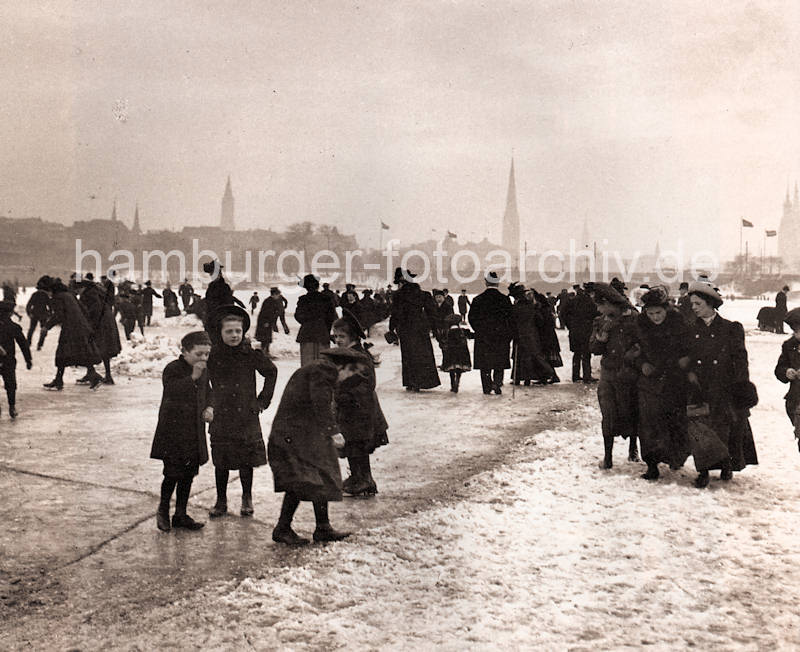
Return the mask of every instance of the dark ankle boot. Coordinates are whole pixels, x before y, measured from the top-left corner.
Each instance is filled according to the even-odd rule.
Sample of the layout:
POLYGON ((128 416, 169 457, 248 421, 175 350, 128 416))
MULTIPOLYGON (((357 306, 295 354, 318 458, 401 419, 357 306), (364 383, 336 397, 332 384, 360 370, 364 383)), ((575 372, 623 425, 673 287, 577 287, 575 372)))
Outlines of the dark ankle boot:
POLYGON ((656 480, 661 476, 658 469, 658 465, 653 463, 648 463, 648 467, 647 472, 641 475, 642 478, 648 480, 656 480))
POLYGON ((158 529, 162 531, 167 532, 171 530, 169 510, 169 504, 164 505, 163 503, 159 505, 157 513, 157 525, 158 529))
POLYGON ((218 498, 214 506, 209 512, 209 517, 213 518, 217 518, 227 514, 227 501, 222 501, 218 498))
POLYGON ((599 465, 601 469, 611 469, 613 465, 612 461, 613 445, 613 436, 608 437, 604 437, 604 458, 599 465))
POLYGON ((709 473, 706 469, 706 471, 701 471, 695 481, 694 484, 696 488, 704 488, 708 486, 709 482, 709 473))
POLYGON ((324 525, 318 525, 314 531, 313 536, 313 540, 316 542, 327 542, 340 541, 350 536, 353 533, 344 531, 337 531, 329 524, 324 525))
POLYGON ((242 494, 242 503, 240 513, 241 516, 246 517, 254 515, 254 508, 252 500, 252 496, 249 494, 242 494))

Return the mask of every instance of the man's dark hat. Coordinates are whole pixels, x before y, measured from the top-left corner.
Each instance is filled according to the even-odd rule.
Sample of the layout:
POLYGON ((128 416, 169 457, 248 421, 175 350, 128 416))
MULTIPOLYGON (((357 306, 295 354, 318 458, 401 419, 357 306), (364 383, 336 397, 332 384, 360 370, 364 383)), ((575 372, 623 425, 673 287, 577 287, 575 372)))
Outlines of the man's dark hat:
POLYGON ((53 283, 53 279, 48 275, 42 275, 38 280, 36 284, 36 288, 40 290, 49 290, 53 283))
POLYGON ((322 284, 322 286, 323 288, 328 289, 330 285, 328 282, 326 282, 322 284))
POLYGON ((250 327, 250 318, 246 310, 234 304, 220 306, 215 312, 214 321, 218 326, 224 317, 229 316, 234 316, 243 320, 243 332, 246 334, 250 327))
POLYGON ((151 286, 152 284, 150 280, 147 280, 145 283, 146 286, 151 286))
POLYGON ((315 290, 319 288, 319 277, 312 273, 304 275, 299 284, 302 288, 308 290, 313 289, 315 290))
POLYGON ((439 296, 444 296, 444 294, 442 290, 437 288, 435 288, 432 290, 432 294, 434 297, 439 296))
POLYGON ((518 298, 523 296, 526 291, 524 285, 518 282, 512 282, 508 288, 508 292, 511 297, 518 298))
POLYGON ((364 297, 368 296, 370 296, 374 293, 373 292, 371 289, 367 288, 368 289, 364 289, 362 293, 364 297))
POLYGON ((270 293, 272 294, 276 294, 280 293, 280 291, 278 287, 271 287, 270 289, 270 293))
POLYGON ((220 270, 224 267, 218 260, 207 262, 203 264, 203 271, 208 274, 213 274, 215 271, 215 267, 218 266, 220 270))
POLYGON ((320 355, 331 359, 334 363, 364 362, 365 358, 363 353, 352 348, 346 347, 337 347, 333 348, 320 350, 320 355))
POLYGON ((401 281, 405 281, 410 282, 416 275, 408 270, 404 270, 400 267, 396 267, 394 274, 394 283, 396 284, 401 281))

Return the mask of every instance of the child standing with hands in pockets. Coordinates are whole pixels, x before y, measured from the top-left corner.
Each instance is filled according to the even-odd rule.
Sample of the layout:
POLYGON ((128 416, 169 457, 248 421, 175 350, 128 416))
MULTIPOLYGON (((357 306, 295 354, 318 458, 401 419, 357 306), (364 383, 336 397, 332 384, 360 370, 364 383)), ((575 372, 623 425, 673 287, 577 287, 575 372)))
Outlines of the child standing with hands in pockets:
POLYGON ((175 513, 172 520, 172 527, 197 530, 203 527, 204 523, 194 521, 186 512, 193 478, 208 460, 204 419, 201 415, 206 407, 209 389, 206 365, 211 348, 211 342, 205 330, 188 333, 181 341, 181 356, 167 365, 162 374, 163 391, 157 426, 149 457, 162 460, 164 465, 161 498, 157 513, 157 527, 163 531, 170 531, 170 504, 173 491, 177 488, 175 513))

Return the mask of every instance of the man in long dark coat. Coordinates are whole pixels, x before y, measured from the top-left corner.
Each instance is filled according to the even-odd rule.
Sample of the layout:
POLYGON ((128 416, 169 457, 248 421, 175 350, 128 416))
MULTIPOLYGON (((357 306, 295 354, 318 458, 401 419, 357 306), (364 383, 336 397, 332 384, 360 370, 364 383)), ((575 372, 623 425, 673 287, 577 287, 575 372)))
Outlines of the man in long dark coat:
POLYGON ((498 288, 499 280, 495 272, 488 272, 485 277, 487 287, 485 291, 474 298, 468 316, 469 322, 475 334, 474 357, 474 367, 480 370, 482 386, 484 394, 489 394, 493 391, 498 395, 502 393, 504 370, 510 368, 509 349, 513 334, 513 325, 512 306, 509 297, 499 292, 498 288))
POLYGON ((585 384, 595 382, 591 372, 591 353, 589 344, 594 320, 598 313, 594 301, 584 289, 579 287, 575 296, 568 301, 562 310, 562 323, 569 329, 569 343, 570 349, 573 353, 572 362, 572 382, 576 383, 582 380, 585 384))
POLYGON ((776 333, 783 334, 785 333, 783 326, 783 321, 786 316, 788 311, 787 306, 787 293, 789 290, 789 286, 783 286, 783 288, 777 293, 775 301, 775 316, 774 314, 776 333))
POLYGON ((418 284, 413 282, 414 274, 398 267, 395 271, 394 281, 399 287, 393 296, 389 326, 389 330, 397 335, 400 343, 402 367, 402 384, 410 391, 432 388, 441 385, 435 361, 430 336, 434 328, 434 317, 435 303, 430 293, 423 291, 418 284))
POLYGON ((193 287, 189 284, 188 279, 184 279, 184 281, 179 287, 179 294, 181 298, 183 304, 184 312, 191 303, 191 300, 194 293, 193 287))

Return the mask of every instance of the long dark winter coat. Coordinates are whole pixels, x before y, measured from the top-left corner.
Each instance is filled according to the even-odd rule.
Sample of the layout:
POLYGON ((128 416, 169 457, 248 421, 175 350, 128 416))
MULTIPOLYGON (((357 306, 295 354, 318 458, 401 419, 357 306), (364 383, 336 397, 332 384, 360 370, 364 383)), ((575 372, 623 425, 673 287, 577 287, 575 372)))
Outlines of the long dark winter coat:
POLYGON ((514 339, 516 344, 514 366, 512 366, 512 380, 517 381, 544 381, 552 377, 555 373, 553 368, 545 358, 542 348, 540 330, 542 326, 542 317, 534 302, 526 298, 522 298, 515 303, 512 310, 514 329, 514 339))
POLYGON ((474 336, 468 329, 453 325, 447 331, 444 339, 443 350, 442 370, 446 372, 456 371, 457 372, 465 372, 471 370, 471 359, 467 341, 474 336))
POLYGON ((232 289, 225 279, 220 275, 207 286, 205 297, 205 317, 207 324, 214 323, 216 312, 221 306, 236 304, 243 308, 245 307, 243 303, 234 296, 232 289))
POLYGON ((162 374, 163 389, 158 421, 150 453, 151 458, 163 460, 165 464, 165 475, 170 467, 177 469, 189 469, 203 465, 208 461, 205 424, 202 418, 202 411, 209 405, 208 400, 210 388, 206 371, 196 381, 192 379, 192 367, 181 356, 166 366, 162 374))
POLYGON ((94 365, 102 361, 97 346, 90 340, 93 330, 84 311, 73 294, 66 289, 62 291, 54 289, 51 305, 53 313, 47 323, 48 330, 60 324, 61 330, 55 357, 55 363, 57 367, 94 365))
POLYGON ((540 339, 544 356, 551 366, 555 368, 563 366, 563 362, 560 353, 561 349, 556 330, 555 316, 546 297, 535 291, 536 302, 536 306, 538 314, 537 321, 539 328, 540 339))
POLYGON ((474 357, 474 367, 481 370, 502 369, 510 368, 509 348, 513 335, 513 327, 512 306, 509 297, 499 292, 496 288, 490 287, 473 299, 468 316, 469 322, 475 334, 474 357))
POLYGON ((654 366, 655 370, 650 376, 640 375, 637 382, 639 415, 639 431, 642 459, 651 463, 665 462, 674 468, 681 467, 690 453, 687 429, 686 406, 687 402, 686 373, 679 365, 679 360, 688 356, 689 337, 687 324, 677 309, 670 309, 663 324, 655 325, 644 312, 637 317, 639 355, 635 361, 640 370, 646 362, 654 366))
POLYGON ((749 368, 743 328, 739 322, 730 322, 717 314, 708 326, 703 319, 698 319, 690 327, 690 368, 697 375, 702 396, 710 408, 710 423, 719 439, 728 447, 732 469, 737 471, 743 469, 746 465, 758 463, 751 429, 749 423, 749 409, 742 408, 733 398, 738 386, 749 382, 749 368))
POLYGON ((298 298, 295 313, 295 318, 301 325, 296 339, 297 343, 317 343, 321 345, 329 345, 331 327, 337 316, 335 309, 331 301, 324 295, 317 291, 310 291, 298 298))
POLYGON ((279 299, 273 296, 269 296, 263 301, 257 317, 255 335, 255 339, 264 343, 271 343, 273 331, 277 331, 277 322, 280 316, 283 311, 283 307, 279 299))
POLYGON ((633 314, 625 314, 611 320, 601 316, 595 319, 590 340, 590 349, 593 354, 601 356, 601 374, 598 386, 598 400, 602 416, 602 430, 604 437, 622 436, 626 438, 637 434, 638 400, 636 391, 638 374, 633 354, 638 336, 637 329, 637 316, 633 314), (608 330, 609 336, 605 343, 596 338, 604 330, 608 330))
POLYGON ((331 361, 321 359, 313 361, 297 370, 288 381, 274 418, 268 444, 270 466, 274 480, 275 492, 293 492, 302 500, 339 501, 342 497, 342 484, 337 453, 330 436, 337 432, 333 404, 338 372, 337 368, 331 361))
POLYGON ((591 336, 593 322, 598 313, 595 303, 585 291, 579 291, 575 296, 567 301, 561 311, 561 318, 563 323, 569 331, 569 341, 570 351, 581 353, 589 350, 589 341, 591 336))
POLYGON ((376 392, 376 379, 373 358, 359 343, 351 347, 364 355, 365 372, 351 377, 337 385, 334 396, 336 408, 336 419, 339 429, 345 440, 345 446, 341 453, 347 457, 370 454, 378 447, 388 443, 387 431, 388 426, 376 392))
POLYGON ((400 341, 402 368, 402 386, 424 389, 432 388, 441 385, 435 362, 430 334, 434 328, 434 319, 435 303, 430 293, 422 291, 417 283, 404 283, 393 295, 389 330, 397 333, 400 341))
POLYGON ((19 346, 26 363, 31 363, 32 359, 29 345, 19 324, 12 321, 10 315, 0 314, 0 346, 6 351, 5 355, 0 354, 0 371, 4 368, 13 370, 16 366, 16 361, 15 346, 19 346))
POLYGON ((211 387, 211 405, 214 410, 214 417, 209 429, 214 467, 231 470, 262 465, 266 463, 266 454, 259 421, 260 411, 268 406, 273 396, 278 369, 261 351, 252 349, 249 342, 245 339, 239 346, 231 347, 220 342, 213 344, 207 365, 211 387), (256 372, 265 378, 261 393, 256 394, 256 372))
POLYGON ((799 406, 800 408, 800 379, 790 381, 785 374, 789 368, 800 369, 800 342, 793 336, 783 342, 780 355, 774 371, 776 378, 783 383, 790 383, 789 389, 784 397, 786 410, 788 417, 796 427, 800 426, 800 421, 796 421, 796 413, 799 406))
POLYGON ((121 343, 119 335, 118 326, 113 314, 113 304, 108 303, 105 290, 101 285, 92 284, 82 290, 80 296, 80 302, 85 308, 90 326, 93 330, 91 337, 98 348, 100 355, 104 360, 113 358, 121 352, 121 343))

